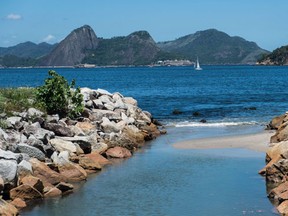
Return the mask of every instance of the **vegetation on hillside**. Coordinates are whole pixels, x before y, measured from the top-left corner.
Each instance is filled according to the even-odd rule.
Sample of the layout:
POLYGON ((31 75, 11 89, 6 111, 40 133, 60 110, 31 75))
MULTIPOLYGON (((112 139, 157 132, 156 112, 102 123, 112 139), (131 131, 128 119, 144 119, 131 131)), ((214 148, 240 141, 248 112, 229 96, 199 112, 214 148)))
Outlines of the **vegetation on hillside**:
POLYGON ((258 60, 258 63, 262 63, 267 62, 267 64, 280 65, 287 65, 288 63, 288 46, 282 46, 282 47, 275 49, 272 53, 265 55, 261 56, 263 57, 258 60))

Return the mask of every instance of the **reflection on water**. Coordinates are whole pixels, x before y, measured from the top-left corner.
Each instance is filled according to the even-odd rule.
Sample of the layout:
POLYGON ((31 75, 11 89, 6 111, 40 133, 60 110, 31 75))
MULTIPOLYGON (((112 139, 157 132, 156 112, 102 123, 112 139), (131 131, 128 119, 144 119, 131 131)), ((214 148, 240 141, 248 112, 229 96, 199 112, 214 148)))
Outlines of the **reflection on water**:
POLYGON ((150 146, 139 151, 130 159, 122 161, 113 166, 106 167, 98 176, 93 176, 73 194, 60 199, 53 199, 45 200, 41 205, 37 205, 30 211, 23 212, 22 215, 123 215, 193 215, 197 216, 208 215, 274 215, 272 206, 266 196, 265 179, 256 173, 264 166, 265 154, 242 149, 185 150, 171 148, 172 141, 178 140, 182 129, 169 129, 168 135, 162 136, 152 142, 150 146))

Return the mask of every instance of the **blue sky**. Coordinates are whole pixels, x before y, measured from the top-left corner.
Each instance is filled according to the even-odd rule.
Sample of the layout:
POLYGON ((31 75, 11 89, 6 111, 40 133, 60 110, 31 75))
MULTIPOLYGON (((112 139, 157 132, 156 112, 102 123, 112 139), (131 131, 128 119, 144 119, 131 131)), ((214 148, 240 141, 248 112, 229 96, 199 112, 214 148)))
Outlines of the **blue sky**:
POLYGON ((6 47, 15 45, 22 42, 31 41, 35 43, 39 43, 45 41, 51 43, 59 42, 63 39, 74 29, 86 24, 90 25, 94 30, 98 37, 109 38, 116 36, 125 36, 135 31, 142 30, 147 30, 156 42, 171 40, 193 33, 197 31, 212 28, 225 32, 232 36, 240 36, 247 40, 256 42, 260 47, 268 50, 272 50, 283 45, 288 45, 288 30, 287 26, 288 14, 288 0, 282 0, 177 0, 141 0, 73 0, 0 0, 0 47, 6 47))

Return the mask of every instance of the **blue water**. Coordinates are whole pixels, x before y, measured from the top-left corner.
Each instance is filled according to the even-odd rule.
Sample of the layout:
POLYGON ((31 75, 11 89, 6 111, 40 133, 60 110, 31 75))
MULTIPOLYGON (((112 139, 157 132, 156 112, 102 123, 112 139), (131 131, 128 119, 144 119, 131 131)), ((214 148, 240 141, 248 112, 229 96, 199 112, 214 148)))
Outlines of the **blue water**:
MULTIPOLYGON (((288 91, 286 86, 288 79, 288 67, 237 66, 206 66, 203 71, 197 72, 189 67, 156 67, 152 68, 144 67, 116 68, 76 69, 56 69, 57 72, 64 76, 69 80, 76 79, 76 84, 81 87, 100 88, 105 89, 111 92, 119 92, 126 96, 131 96, 137 99, 140 107, 152 113, 154 117, 162 121, 167 124, 170 123, 180 122, 188 126, 198 122, 202 119, 206 119, 208 123, 245 122, 255 123, 261 124, 265 123, 275 116, 283 113, 288 108, 288 91), (183 113, 179 115, 172 115, 173 110, 178 109, 183 113), (193 116, 193 112, 198 112, 201 116, 193 116)), ((43 84, 43 81, 47 76, 48 69, 0 69, 0 87, 38 86, 43 84)))
MULTIPOLYGON (((174 142, 188 139, 250 133, 261 131, 272 118, 285 112, 288 106, 288 90, 286 86, 288 82, 288 67, 222 66, 203 66, 204 70, 198 73, 189 67, 129 68, 64 69, 56 69, 57 72, 64 76, 69 80, 76 79, 76 84, 82 87, 99 88, 105 89, 111 92, 119 92, 126 96, 131 96, 135 98, 141 108, 152 113, 155 118, 163 122, 168 128, 168 135, 162 136, 152 142, 145 148, 135 154, 131 159, 122 161, 116 165, 107 167, 96 176, 92 177, 73 194, 60 199, 53 199, 47 200, 22 213, 22 215, 167 215, 193 215, 197 216, 208 215, 275 215, 273 207, 266 197, 265 180, 256 173, 264 166, 265 154, 243 149, 193 150, 181 150, 171 147, 174 142), (174 109, 180 110, 182 114, 172 115, 174 109), (198 123, 202 119, 206 119, 207 123, 198 123), (193 116, 196 111, 201 116, 193 116)), ((0 87, 39 86, 47 76, 47 69, 0 69, 0 87)))

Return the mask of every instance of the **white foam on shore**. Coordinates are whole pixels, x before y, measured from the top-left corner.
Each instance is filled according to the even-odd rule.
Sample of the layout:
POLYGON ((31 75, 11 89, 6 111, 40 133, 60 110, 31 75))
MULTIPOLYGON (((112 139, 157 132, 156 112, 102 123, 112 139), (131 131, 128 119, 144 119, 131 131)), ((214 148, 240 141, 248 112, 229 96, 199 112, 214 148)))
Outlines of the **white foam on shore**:
POLYGON ((258 125, 260 124, 254 121, 248 122, 208 122, 204 123, 198 122, 193 122, 185 121, 183 122, 175 123, 169 126, 182 127, 221 127, 236 126, 253 125, 258 125))

